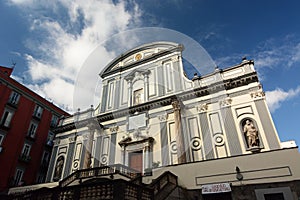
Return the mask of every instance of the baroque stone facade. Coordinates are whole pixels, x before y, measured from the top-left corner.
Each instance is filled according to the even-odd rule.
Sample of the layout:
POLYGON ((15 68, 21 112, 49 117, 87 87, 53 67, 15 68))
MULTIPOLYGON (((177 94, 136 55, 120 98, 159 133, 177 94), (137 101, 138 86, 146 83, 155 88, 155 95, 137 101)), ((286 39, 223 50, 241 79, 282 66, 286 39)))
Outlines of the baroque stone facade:
MULTIPOLYGON (((272 174, 278 173, 288 181, 294 180, 294 176, 300 178, 299 174, 288 175, 281 161, 273 163, 269 167, 252 164, 253 169, 248 168, 241 162, 247 158, 257 164, 263 159, 263 155, 268 156, 270 152, 274 153, 283 149, 269 112, 263 91, 252 60, 244 60, 239 64, 222 70, 218 69, 211 73, 204 76, 196 76, 190 81, 185 75, 182 59, 183 45, 167 42, 157 42, 144 45, 126 52, 109 63, 100 74, 103 83, 102 92, 102 97, 96 109, 92 108, 86 111, 76 113, 72 116, 61 121, 60 125, 56 130, 56 142, 53 151, 47 177, 48 182, 59 181, 62 185, 72 179, 72 175, 83 169, 93 169, 120 164, 144 175, 143 182, 149 184, 154 179, 158 179, 165 171, 169 171, 178 176, 179 184, 189 190, 200 190, 206 187, 209 188, 218 183, 229 183, 235 186, 240 184, 235 175, 240 179, 249 180, 249 184, 265 183, 276 180, 272 174), (265 173, 264 181, 256 172, 260 174, 265 173), (218 162, 218 167, 214 167, 214 162, 218 162), (187 176, 186 169, 190 172, 187 176)), ((291 165, 290 170, 295 170, 291 165)))

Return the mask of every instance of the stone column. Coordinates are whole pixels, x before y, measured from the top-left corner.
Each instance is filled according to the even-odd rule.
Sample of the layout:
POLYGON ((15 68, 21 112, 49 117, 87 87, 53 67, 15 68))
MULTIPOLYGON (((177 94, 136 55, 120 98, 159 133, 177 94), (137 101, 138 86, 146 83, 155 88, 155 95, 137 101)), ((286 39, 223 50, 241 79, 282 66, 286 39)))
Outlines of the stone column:
POLYGON ((132 91, 133 93, 132 88, 132 79, 130 78, 131 79, 127 79, 128 89, 128 106, 129 108, 132 104, 132 91))
POLYGON ((178 164, 185 163, 186 163, 186 155, 184 145, 184 140, 182 132, 181 116, 180 109, 180 103, 177 99, 172 102, 172 103, 174 114, 175 126, 175 130, 176 140, 177 150, 178 164))
POLYGON ((150 161, 150 147, 148 144, 147 147, 146 145, 144 149, 145 157, 144 155, 145 160, 144 163, 145 161, 144 166, 145 164, 144 169, 148 169, 151 168, 150 161))
POLYGON ((92 150, 93 144, 94 134, 96 127, 94 123, 92 121, 89 125, 88 123, 88 132, 89 130, 87 142, 85 155, 84 156, 84 160, 83 169, 86 169, 91 168, 92 158, 92 150))
POLYGON ((149 97, 149 74, 150 72, 148 71, 142 75, 144 75, 144 102, 147 102, 149 97))

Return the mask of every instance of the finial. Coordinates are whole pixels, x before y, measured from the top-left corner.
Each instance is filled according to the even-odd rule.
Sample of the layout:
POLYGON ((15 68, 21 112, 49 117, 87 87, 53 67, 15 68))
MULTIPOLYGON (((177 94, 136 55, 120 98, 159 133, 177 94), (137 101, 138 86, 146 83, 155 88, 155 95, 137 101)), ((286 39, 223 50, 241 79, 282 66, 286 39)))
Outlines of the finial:
POLYGON ((194 75, 192 79, 192 80, 196 80, 199 79, 198 73, 196 73, 198 72, 194 73, 194 75))
POLYGON ((215 72, 216 72, 220 71, 219 66, 216 65, 215 68, 215 72))

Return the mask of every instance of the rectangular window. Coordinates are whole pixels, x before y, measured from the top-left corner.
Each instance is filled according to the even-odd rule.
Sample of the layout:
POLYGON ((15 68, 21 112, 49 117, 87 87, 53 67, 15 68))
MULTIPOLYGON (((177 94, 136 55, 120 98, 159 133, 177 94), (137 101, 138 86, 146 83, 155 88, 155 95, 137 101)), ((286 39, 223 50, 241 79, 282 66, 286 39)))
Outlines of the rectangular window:
POLYGON ((9 103, 16 105, 17 105, 20 97, 20 94, 16 92, 13 91, 11 94, 9 99, 9 103))
POLYGON ((43 108, 41 106, 37 105, 36 104, 35 109, 33 115, 38 118, 41 118, 43 112, 43 108))
POLYGON ((31 136, 29 137, 34 138, 36 133, 37 127, 38 125, 35 123, 31 122, 30 127, 29 125, 28 136, 31 136))
POLYGON ((0 134, 0 146, 1 146, 4 139, 4 135, 0 134))
POLYGON ((37 179, 37 183, 44 183, 45 181, 45 175, 43 174, 39 174, 37 179))
POLYGON ((25 143, 22 151, 22 156, 29 156, 31 147, 30 145, 25 143))
POLYGON ((50 157, 50 153, 48 151, 44 151, 43 157, 42 160, 42 164, 47 163, 48 163, 50 157))
POLYGON ((0 154, 2 151, 2 144, 5 136, 1 134, 0 135, 0 154))
POLYGON ((1 125, 5 127, 9 127, 11 121, 13 116, 14 112, 6 109, 5 110, 2 117, 1 121, 1 125))
POLYGON ((51 124, 49 124, 53 127, 56 127, 58 123, 58 117, 55 115, 53 115, 51 120, 51 124))
POLYGON ((52 146, 53 146, 54 134, 53 132, 49 131, 48 134, 47 141, 47 145, 52 146))
POLYGON ((22 180, 24 172, 23 170, 19 169, 16 170, 15 179, 15 185, 18 186, 22 185, 22 180))

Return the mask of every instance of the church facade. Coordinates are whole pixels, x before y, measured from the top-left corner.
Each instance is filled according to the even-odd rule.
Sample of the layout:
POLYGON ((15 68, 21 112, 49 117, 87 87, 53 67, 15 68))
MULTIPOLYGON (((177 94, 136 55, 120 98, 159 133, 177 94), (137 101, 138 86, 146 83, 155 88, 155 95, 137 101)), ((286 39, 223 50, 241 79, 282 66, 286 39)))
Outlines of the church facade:
POLYGON ((121 170, 128 175, 139 174, 143 183, 150 185, 167 173, 171 173, 168 177, 169 183, 172 176, 176 177, 175 186, 163 195, 152 185, 150 189, 154 190, 154 195, 150 198, 161 199, 184 198, 179 195, 184 193, 191 195, 191 199, 212 199, 218 197, 225 199, 231 199, 238 196, 247 199, 266 199, 279 196, 285 199, 300 197, 299 185, 300 173, 296 166, 300 164, 300 157, 296 145, 292 142, 281 143, 267 106, 264 93, 252 60, 243 59, 240 64, 224 69, 216 68, 212 73, 201 76, 195 73, 191 81, 185 74, 182 58, 183 45, 169 42, 156 42, 141 46, 124 53, 108 64, 100 74, 102 81, 102 96, 98 106, 84 111, 79 111, 72 116, 61 120, 59 127, 55 130, 56 136, 46 181, 58 187, 77 187, 85 181, 93 179, 99 175, 111 175, 121 170), (109 173, 104 173, 104 169, 114 169, 109 173), (293 162, 287 158, 294 156, 293 162))

